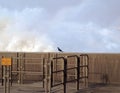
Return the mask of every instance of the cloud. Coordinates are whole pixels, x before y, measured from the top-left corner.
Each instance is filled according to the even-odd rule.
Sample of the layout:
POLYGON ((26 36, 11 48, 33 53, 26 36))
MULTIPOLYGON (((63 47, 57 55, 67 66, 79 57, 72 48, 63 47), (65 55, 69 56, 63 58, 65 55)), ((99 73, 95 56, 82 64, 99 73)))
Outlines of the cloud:
POLYGON ((71 7, 68 7, 64 9, 62 9, 55 15, 53 20, 52 21, 52 25, 50 25, 51 31, 54 32, 54 33, 50 36, 55 37, 54 40, 58 45, 60 45, 68 51, 73 51, 73 50, 77 52, 77 51, 86 52, 120 52, 119 47, 120 49, 120 45, 119 38, 120 33, 116 27, 118 26, 119 22, 117 19, 119 19, 120 17, 119 18, 120 13, 118 9, 120 8, 119 4, 117 0, 116 1, 110 0, 109 2, 107 1, 102 0, 98 1, 90 0, 86 0, 79 5, 71 7))
POLYGON ((0 51, 32 51, 30 52, 34 51, 47 52, 54 51, 53 44, 53 42, 52 42, 44 31, 44 28, 42 26, 44 22, 42 24, 42 21, 45 21, 46 15, 43 9, 39 9, 35 8, 31 9, 27 8, 21 11, 10 11, 6 9, 2 9, 1 7, 0 12, 1 12, 0 14, 4 14, 1 16, 0 17, 0 33, 1 31, 0 38, 0 51))
POLYGON ((104 0, 95 1, 93 0, 85 0, 79 4, 71 6, 67 6, 63 8, 60 8, 52 14, 45 8, 25 8, 21 10, 11 10, 3 8, 0 9, 0 21, 0 51, 34 51, 43 52, 56 51, 57 46, 61 47, 63 51, 70 52, 120 52, 120 44, 119 37, 120 33, 119 29, 120 21, 120 16, 119 18, 120 13, 118 9, 120 8, 118 0, 109 0, 109 2, 104 0))
POLYGON ((83 24, 70 23, 72 24, 63 22, 62 24, 61 22, 61 26, 55 26, 57 27, 51 30, 55 32, 56 33, 52 33, 52 37, 55 37, 54 40, 57 44, 59 44, 63 47, 68 51, 72 51, 75 52, 73 51, 79 52, 77 51, 84 52, 119 52, 119 48, 120 48, 119 44, 120 44, 119 40, 119 36, 120 32, 113 29, 108 28, 104 28, 100 26, 93 23, 84 24, 82 25, 83 24))

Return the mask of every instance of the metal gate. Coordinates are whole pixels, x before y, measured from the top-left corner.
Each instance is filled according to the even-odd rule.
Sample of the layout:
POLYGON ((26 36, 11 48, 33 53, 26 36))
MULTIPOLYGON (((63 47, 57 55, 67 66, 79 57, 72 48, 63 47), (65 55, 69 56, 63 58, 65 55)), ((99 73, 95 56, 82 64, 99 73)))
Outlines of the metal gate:
POLYGON ((61 93, 67 93, 67 90, 72 89, 75 88, 73 89, 79 90, 81 86, 82 87, 87 87, 88 85, 88 81, 89 69, 88 67, 89 59, 88 55, 84 54, 80 55, 81 56, 74 55, 63 57, 62 57, 53 58, 53 60, 51 63, 51 78, 50 76, 51 80, 51 89, 57 86, 59 91, 60 89, 61 91, 61 87, 59 86, 62 86, 63 92, 61 93), (71 87, 69 83, 74 83, 72 82, 76 83, 72 86, 71 87), (69 84, 69 88, 67 89, 67 84, 69 84), (72 63, 72 59, 70 58, 74 58, 73 62, 72 63), (57 78, 58 76, 59 80, 58 82, 57 78), (55 60, 56 60, 58 61, 53 61, 55 60), (71 77, 73 78, 68 78, 71 77), (59 61, 60 60, 62 61, 59 61))
POLYGON ((67 87, 67 83, 69 85, 70 83, 75 85, 72 86, 72 87, 77 90, 79 90, 82 84, 85 84, 82 86, 88 86, 88 81, 89 69, 88 67, 89 63, 89 59, 88 55, 84 54, 80 55, 81 56, 75 55, 67 56, 63 57, 47 58, 29 58, 25 57, 24 53, 21 53, 16 56, 18 57, 12 57, 12 63, 10 71, 11 75, 10 74, 11 81, 11 85, 15 83, 14 82, 15 80, 18 84, 23 85, 27 83, 28 83, 27 80, 32 81, 30 80, 29 80, 31 77, 32 76, 32 79, 36 80, 42 85, 40 86, 38 86, 43 88, 45 93, 51 93, 59 91, 57 90, 62 90, 62 93, 67 93, 67 90, 71 89, 71 87, 67 87), (34 76, 38 78, 36 78, 34 79, 34 76))
POLYGON ((58 91, 59 90, 60 92, 61 88, 61 84, 62 85, 63 93, 66 93, 66 76, 67 78, 66 74, 67 76, 66 68, 67 62, 66 58, 62 57, 56 57, 58 58, 53 58, 53 60, 51 62, 51 88, 58 87, 58 90, 55 89, 54 91, 58 91))
POLYGON ((12 82, 14 79, 18 81, 19 84, 23 84, 28 82, 27 81, 29 82, 33 80, 34 81, 36 80, 41 83, 42 86, 38 86, 46 89, 44 90, 47 91, 48 91, 48 86, 47 88, 49 81, 48 83, 49 75, 49 71, 48 71, 50 67, 49 65, 50 65, 49 59, 45 58, 27 58, 21 57, 23 58, 19 57, 21 58, 13 58, 12 61, 12 82), (37 75, 37 78, 34 79, 34 75, 36 77, 37 75), (28 77, 26 76, 30 76, 30 78, 28 77), (28 80, 31 79, 32 76, 32 80, 28 80), (18 60, 17 62, 15 61, 18 60))
POLYGON ((86 54, 81 54, 80 57, 80 81, 83 87, 88 87, 88 83, 89 69, 89 56, 86 54))
MULTIPOLYGON (((38 87, 44 88, 42 89, 47 93, 48 91, 48 83, 49 83, 48 81, 49 73, 48 71, 50 67, 50 60, 47 58, 29 58, 25 57, 24 53, 20 53, 16 55, 18 56, 16 57, 11 57, 12 62, 12 66, 11 64, 9 72, 10 74, 10 78, 9 76, 10 80, 11 86, 14 84, 18 83, 18 85, 23 86, 26 84, 31 83, 32 86, 32 81, 33 81, 37 82, 36 81, 40 83, 38 87)), ((5 84, 3 83, 7 81, 4 81, 4 69, 2 66, 2 86, 5 84)))

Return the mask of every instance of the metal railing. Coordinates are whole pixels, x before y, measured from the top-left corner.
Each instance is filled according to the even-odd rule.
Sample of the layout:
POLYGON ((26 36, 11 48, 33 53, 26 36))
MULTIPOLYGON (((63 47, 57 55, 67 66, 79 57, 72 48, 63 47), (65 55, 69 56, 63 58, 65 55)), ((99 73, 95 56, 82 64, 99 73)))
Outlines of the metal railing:
MULTIPOLYGON (((5 70, 6 71, 4 67, 2 67, 2 77, 3 77, 2 81, 2 85, 10 84, 10 82, 12 86, 12 84, 14 79, 18 80, 19 85, 20 84, 24 84, 24 76, 26 75, 30 75, 34 76, 38 75, 42 77, 41 82, 42 80, 42 88, 44 88, 45 92, 46 93, 52 93, 53 89, 57 86, 63 86, 63 93, 67 93, 67 83, 74 82, 75 82, 76 86, 75 89, 78 90, 80 89, 81 79, 85 84, 86 87, 88 85, 89 67, 89 56, 85 54, 83 54, 79 56, 78 55, 74 55, 63 57, 49 58, 51 59, 45 58, 27 58, 23 56, 19 57, 12 57, 12 64, 9 68, 9 80, 6 84, 6 79, 4 78, 5 74, 5 70), (28 69, 29 66, 33 64, 38 66, 40 66, 38 71, 31 68, 28 69), (70 64, 68 60, 72 61, 70 60, 74 59, 72 64, 70 64), (68 77, 70 76, 71 77, 75 77, 69 80, 68 77), (61 75, 61 77, 57 76, 57 75, 61 75), (70 71, 72 73, 67 73, 70 71), (58 77, 58 81, 56 78, 58 77), (75 70, 74 71, 74 72, 71 71, 75 70), (72 65, 70 66, 68 65, 72 65)), ((9 89, 8 87, 8 91, 10 91, 9 89)))

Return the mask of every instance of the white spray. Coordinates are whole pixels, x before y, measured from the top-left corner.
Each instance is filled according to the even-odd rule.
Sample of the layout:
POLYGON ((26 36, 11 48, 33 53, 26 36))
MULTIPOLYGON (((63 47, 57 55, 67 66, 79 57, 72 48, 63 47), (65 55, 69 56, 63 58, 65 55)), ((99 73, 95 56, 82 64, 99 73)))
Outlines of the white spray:
POLYGON ((54 1, 51 0, 50 4, 48 4, 48 5, 52 11, 53 12, 49 11, 46 10, 50 10, 45 7, 41 9, 42 5, 36 8, 31 7, 27 8, 24 8, 20 10, 11 10, 3 8, 0 8, 0 51, 40 51, 44 52, 55 51, 56 47, 58 46, 64 50, 62 51, 71 52, 120 52, 120 39, 119 41, 120 33, 119 29, 120 21, 120 10, 119 12, 120 6, 120 0, 79 0, 83 2, 80 2, 80 3, 76 0, 77 4, 71 5, 67 5, 63 7, 59 7, 57 11, 56 6, 61 6, 63 5, 53 5, 56 4, 61 4, 65 2, 62 0, 57 1, 53 0, 54 1), (56 2, 63 2, 61 3, 54 3, 56 2), (55 7, 56 11, 54 12, 55 7))
POLYGON ((53 44, 50 40, 46 33, 44 33, 44 28, 43 30, 41 24, 39 24, 43 19, 43 13, 44 13, 42 9, 38 9, 34 8, 35 9, 29 9, 27 8, 23 10, 18 12, 19 11, 9 11, 6 9, 1 8, 0 10, 0 14, 3 14, 1 15, 0 16, 0 51, 19 51, 40 52, 38 51, 43 52, 54 51, 53 44))

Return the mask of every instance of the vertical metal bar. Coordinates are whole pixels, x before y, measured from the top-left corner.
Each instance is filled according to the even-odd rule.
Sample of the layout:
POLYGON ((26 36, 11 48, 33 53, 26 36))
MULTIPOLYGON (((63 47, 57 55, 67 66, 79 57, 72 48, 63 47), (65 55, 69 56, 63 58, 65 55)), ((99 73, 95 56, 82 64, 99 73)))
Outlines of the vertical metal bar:
POLYGON ((64 62, 64 84, 63 82, 64 86, 64 93, 66 93, 66 86, 67 80, 66 82, 67 78, 67 59, 65 57, 64 62))
POLYGON ((87 54, 87 64, 86 62, 87 68, 86 67, 87 73, 87 88, 88 86, 89 80, 88 82, 89 78, 88 80, 89 70, 89 56, 87 54))
POLYGON ((48 62, 46 60, 45 65, 45 93, 48 93, 48 69, 47 67, 48 63, 47 65, 48 62))
POLYGON ((85 65, 86 59, 85 61, 85 56, 83 56, 83 75, 84 85, 86 88, 86 77, 85 76, 86 74, 85 67, 86 69, 85 65))
POLYGON ((20 84, 22 84, 22 66, 23 68, 22 63, 22 55, 21 53, 20 60, 20 72, 21 70, 20 77, 20 84))
POLYGON ((22 81, 21 76, 22 68, 22 64, 21 63, 22 59, 22 55, 20 53, 20 63, 19 61, 20 65, 20 84, 23 84, 21 83, 22 81))
POLYGON ((48 57, 47 66, 46 65, 47 69, 47 93, 50 93, 50 89, 49 91, 50 87, 49 83, 50 84, 49 80, 50 78, 49 71, 50 69, 48 63, 49 65, 50 59, 50 53, 48 53, 48 57))
MULTIPOLYGON (((48 81, 48 59, 46 62, 46 82, 47 84, 46 85, 47 93, 49 92, 48 89, 49 86, 48 81)), ((48 52, 48 54, 49 54, 49 53, 48 52)))
MULTIPOLYGON (((9 93, 10 93, 10 89, 11 83, 11 77, 12 71, 11 70, 11 66, 9 66, 9 75, 8 80, 9 78, 8 82, 9 80, 8 84, 9 82, 9 93)), ((12 64, 11 63, 11 65, 12 65, 12 64)))
POLYGON ((51 87, 52 87, 54 83, 53 82, 53 59, 51 62, 51 87))
POLYGON ((44 89, 45 85, 44 82, 45 84, 44 78, 45 80, 45 66, 44 68, 45 63, 44 65, 45 62, 44 57, 42 61, 43 61, 43 65, 42 63, 43 67, 42 65, 43 69, 43 87, 44 89))
POLYGON ((15 71, 18 71, 16 72, 17 74, 15 78, 18 82, 19 84, 19 55, 17 51, 16 56, 16 58, 12 58, 12 65, 15 65, 15 71))
POLYGON ((81 59, 77 58, 77 90, 79 90, 79 84, 80 72, 80 60, 81 59))
POLYGON ((11 61, 10 72, 10 81, 12 87, 12 72, 13 66, 12 68, 13 64, 13 58, 11 56, 11 61))
MULTIPOLYGON (((2 84, 1 84, 3 87, 4 83, 4 68, 2 64, 2 84)), ((3 56, 2 57, 3 59, 3 56)))
POLYGON ((87 61, 87 57, 85 55, 85 85, 87 88, 87 63, 86 65, 87 61))
POLYGON ((21 62, 20 58, 20 54, 16 55, 18 56, 17 60, 18 64, 17 62, 18 66, 18 74, 19 72, 18 77, 18 84, 20 84, 20 82, 21 78, 20 80, 21 74, 21 64, 20 60, 21 62))
MULTIPOLYGON (((55 59, 53 65, 53 69, 54 71, 58 71, 59 70, 58 67, 59 69, 58 62, 57 60, 59 59, 55 59), (55 64, 54 65, 54 63, 55 63, 55 64)), ((53 84, 55 84, 55 78, 56 80, 59 79, 54 77, 58 77, 58 74, 56 73, 54 73, 53 80, 53 84)), ((55 58, 57 58, 57 52, 55 55, 55 58)))
POLYGON ((4 72, 3 71, 4 75, 4 93, 7 93, 6 87, 7 89, 6 82, 6 66, 3 66, 4 72))
POLYGON ((48 65, 49 69, 49 74, 48 72, 49 76, 49 93, 51 93, 51 68, 52 70, 51 65, 51 60, 49 60, 49 67, 48 65))
MULTIPOLYGON (((56 67, 57 69, 56 64, 57 64, 56 60, 53 60, 52 65, 52 69, 53 71, 57 71, 57 70, 56 67)), ((55 78, 57 75, 57 73, 53 73, 52 76, 52 83, 55 84, 55 78)))
POLYGON ((22 64, 21 71, 22 69, 21 78, 22 79, 21 82, 23 85, 24 81, 24 73, 22 72, 25 72, 25 53, 23 53, 21 59, 22 59, 21 64, 22 64))
POLYGON ((19 78, 20 79, 19 82, 21 85, 21 53, 20 55, 19 65, 20 69, 19 78))
POLYGON ((20 58, 19 62, 20 66, 20 84, 22 84, 22 53, 19 54, 20 58))
POLYGON ((82 82, 81 86, 82 85, 83 88, 84 79, 83 81, 83 72, 84 74, 83 70, 83 66, 82 68, 83 64, 83 56, 81 56, 81 60, 80 63, 81 61, 80 65, 81 69, 80 70, 80 78, 82 82))
POLYGON ((6 89, 7 93, 10 93, 10 66, 6 66, 6 82, 7 86, 6 84, 6 89))
POLYGON ((16 71, 17 69, 17 74, 18 84, 20 84, 19 80, 20 81, 19 77, 20 75, 20 71, 19 58, 19 53, 17 51, 16 61, 15 59, 17 66, 16 71))
MULTIPOLYGON (((62 67, 63 71, 61 76, 63 77, 62 79, 62 83, 64 83, 64 67, 65 65, 64 66, 65 63, 63 58, 62 67)), ((63 85, 63 87, 64 87, 64 86, 63 85)))
POLYGON ((23 59, 24 54, 21 53, 20 56, 20 84, 23 84, 23 74, 24 62, 23 63, 24 57, 23 59))
POLYGON ((77 68, 78 60, 76 56, 75 57, 75 65, 74 63, 75 70, 74 68, 75 72, 75 77, 76 89, 77 87, 77 82, 78 84, 77 79, 77 68))
POLYGON ((3 87, 4 83, 3 85, 4 81, 4 67, 2 65, 2 84, 1 84, 3 87))
POLYGON ((44 58, 44 81, 45 93, 47 93, 46 88, 46 83, 47 85, 46 80, 46 62, 44 58))

